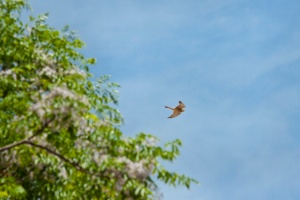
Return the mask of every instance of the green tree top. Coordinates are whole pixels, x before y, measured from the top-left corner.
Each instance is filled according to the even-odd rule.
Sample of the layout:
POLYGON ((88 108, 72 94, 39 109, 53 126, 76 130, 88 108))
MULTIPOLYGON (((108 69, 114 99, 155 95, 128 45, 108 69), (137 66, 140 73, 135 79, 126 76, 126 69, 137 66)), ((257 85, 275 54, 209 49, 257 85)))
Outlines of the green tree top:
POLYGON ((122 123, 122 117, 115 107, 117 103, 117 84, 109 82, 109 76, 103 76, 92 83, 88 65, 96 63, 94 58, 86 58, 77 51, 85 44, 66 28, 62 31, 58 31, 48 26, 45 21, 48 15, 41 15, 36 18, 30 17, 29 22, 24 24, 20 19, 21 10, 30 7, 24 0, 0 0, 0 198, 9 199, 150 199, 156 198, 157 187, 153 178, 175 186, 183 185, 189 188, 194 179, 166 170, 159 162, 159 160, 173 161, 179 154, 180 140, 169 142, 162 147, 157 145, 158 138, 149 134, 141 133, 132 138, 123 136, 119 128, 122 123))

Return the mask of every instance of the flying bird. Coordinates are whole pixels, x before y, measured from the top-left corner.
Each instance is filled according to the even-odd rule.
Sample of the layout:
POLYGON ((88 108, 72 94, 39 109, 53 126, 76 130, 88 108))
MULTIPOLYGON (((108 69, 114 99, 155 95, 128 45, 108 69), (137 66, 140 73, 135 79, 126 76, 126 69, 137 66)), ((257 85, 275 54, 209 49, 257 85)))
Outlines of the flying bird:
POLYGON ((167 118, 172 118, 176 117, 181 114, 181 113, 185 111, 185 109, 184 111, 185 105, 180 101, 179 100, 179 105, 177 107, 173 108, 169 107, 170 106, 165 106, 165 108, 169 108, 169 109, 173 110, 173 114, 167 118))

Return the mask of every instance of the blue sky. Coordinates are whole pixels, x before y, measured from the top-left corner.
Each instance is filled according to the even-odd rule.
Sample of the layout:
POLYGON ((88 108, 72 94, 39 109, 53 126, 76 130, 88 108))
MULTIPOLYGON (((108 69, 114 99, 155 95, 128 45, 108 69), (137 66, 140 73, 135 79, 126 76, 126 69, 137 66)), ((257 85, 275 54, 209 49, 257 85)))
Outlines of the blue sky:
POLYGON ((300 2, 296 0, 251 1, 239 0, 188 0, 184 1, 148 0, 141 1, 133 0, 92 0, 88 1, 68 0, 61 1, 57 0, 45 1, 31 0, 34 12, 39 13, 50 12, 49 24, 59 29, 68 24, 87 45, 83 51, 87 57, 95 57, 98 64, 90 69, 96 77, 105 74, 111 74, 111 80, 121 84, 119 109, 125 118, 125 123, 122 129, 126 135, 134 135, 140 132, 152 133, 160 138, 162 143, 177 138, 181 139, 184 145, 179 158, 171 164, 165 163, 169 169, 194 177, 201 182, 201 186, 194 185, 190 189, 169 187, 162 184, 160 188, 165 200, 183 199, 198 200, 242 200, 295 200, 300 198, 300 60, 300 2), (180 99, 187 105, 186 112, 177 118, 166 119, 172 113, 163 106, 176 106, 180 99))

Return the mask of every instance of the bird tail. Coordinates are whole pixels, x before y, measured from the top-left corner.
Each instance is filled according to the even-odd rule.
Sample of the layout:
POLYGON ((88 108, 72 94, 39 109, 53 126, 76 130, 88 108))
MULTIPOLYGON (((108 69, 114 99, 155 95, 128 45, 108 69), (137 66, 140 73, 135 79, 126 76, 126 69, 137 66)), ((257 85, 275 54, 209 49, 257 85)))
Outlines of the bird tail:
POLYGON ((174 110, 174 109, 168 106, 165 106, 165 108, 170 108, 168 109, 174 110))

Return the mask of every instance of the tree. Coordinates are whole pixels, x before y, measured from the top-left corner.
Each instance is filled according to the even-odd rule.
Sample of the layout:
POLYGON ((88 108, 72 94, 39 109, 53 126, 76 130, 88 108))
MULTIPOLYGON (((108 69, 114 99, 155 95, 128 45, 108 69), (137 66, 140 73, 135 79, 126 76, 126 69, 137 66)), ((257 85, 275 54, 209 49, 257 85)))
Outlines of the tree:
POLYGON ((41 15, 36 18, 29 16, 29 23, 23 23, 20 19, 20 11, 31 8, 24 0, 0 0, 0 198, 9 199, 155 199, 157 186, 153 178, 175 186, 185 185, 188 189, 192 182, 197 183, 194 179, 167 170, 160 164, 159 160, 173 161, 179 154, 180 140, 171 141, 162 147, 157 145, 158 138, 149 134, 141 133, 132 138, 123 136, 119 128, 123 120, 116 108, 117 102, 117 90, 118 84, 109 82, 109 76, 104 76, 92 82, 92 75, 89 71, 89 66, 96 63, 94 58, 86 58, 77 51, 85 45, 77 36, 66 27, 60 32, 48 26, 45 21, 48 15, 41 15))

